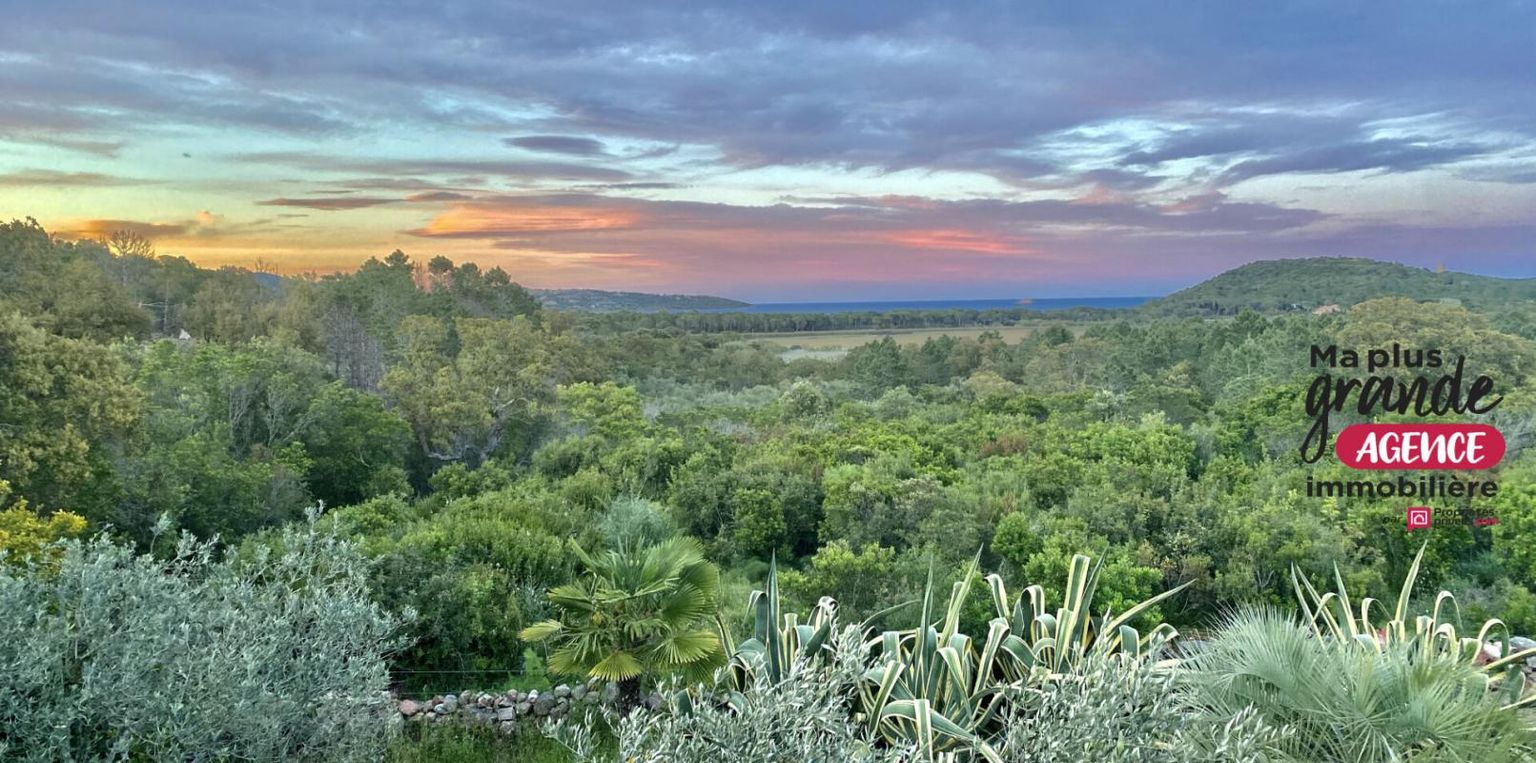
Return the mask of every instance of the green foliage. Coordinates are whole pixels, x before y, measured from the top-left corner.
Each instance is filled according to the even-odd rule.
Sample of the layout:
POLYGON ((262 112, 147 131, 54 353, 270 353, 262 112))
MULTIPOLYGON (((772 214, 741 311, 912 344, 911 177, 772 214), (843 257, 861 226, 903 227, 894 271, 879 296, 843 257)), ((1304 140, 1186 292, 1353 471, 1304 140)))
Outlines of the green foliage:
POLYGON ((1023 695, 997 748, 1004 763, 1050 763, 1067 760, 1100 761, 1106 763, 1209 763, 1213 761, 1256 763, 1272 760, 1281 735, 1250 710, 1240 710, 1230 719, 1193 714, 1178 690, 1177 673, 1152 660, 1122 655, 1090 658, 1076 672, 1023 695))
MULTIPOLYGON (((54 512, 45 518, 30 509, 24 499, 14 501, 9 507, 0 511, 0 562, 12 564, 26 564, 32 562, 44 564, 55 560, 64 549, 58 542, 65 539, 77 537, 85 531, 86 523, 82 517, 65 511, 54 512)), ((4 480, 0 480, 0 505, 4 505, 10 497, 10 487, 4 480)))
POLYGON ((1529 760, 1536 737, 1516 711, 1502 708, 1488 693, 1489 677, 1469 663, 1419 651, 1407 642, 1387 641, 1378 649, 1363 649, 1351 641, 1318 637, 1314 631, 1272 612, 1246 611, 1229 617, 1214 638, 1186 662, 1189 700, 1213 719, 1227 719, 1251 707, 1268 726, 1284 730, 1278 740, 1286 759, 1312 761, 1378 761, 1417 760, 1502 761, 1529 760))
POLYGON ((22 760, 192 759, 293 760, 377 760, 386 738, 386 653, 398 646, 395 622, 367 599, 364 566, 346 543, 301 528, 284 534, 282 554, 258 554, 245 561, 216 561, 214 549, 185 538, 170 560, 157 560, 102 538, 87 542, 67 541, 57 567, 0 565, 0 757, 22 760))
POLYGON ((392 741, 383 759, 388 763, 572 763, 576 760, 565 747, 530 728, 523 729, 512 735, 496 730, 446 723, 412 723, 407 726, 399 737, 392 741))
POLYGON ((1536 695, 1525 697, 1524 660, 1536 655, 1536 649, 1515 652, 1510 648, 1508 627, 1500 620, 1491 619, 1483 623, 1474 637, 1461 635, 1446 608, 1455 606, 1454 596, 1446 590, 1436 594, 1430 614, 1416 616, 1412 610, 1413 594, 1427 541, 1421 548, 1404 579, 1393 609, 1388 612, 1383 603, 1370 598, 1360 600, 1358 610, 1352 604, 1344 581, 1335 568, 1336 589, 1322 594, 1300 570, 1292 570, 1293 584, 1304 620, 1318 638, 1334 642, 1358 645, 1377 651, 1397 649, 1426 661, 1432 658, 1477 667, 1488 679, 1503 678, 1501 693, 1512 706, 1536 703, 1536 695), (1498 659, 1488 660, 1483 651, 1496 635, 1502 635, 1498 659))
POLYGON ((24 497, 43 509, 69 508, 91 516, 105 503, 99 490, 111 471, 107 455, 131 436, 143 401, 126 378, 125 368, 109 349, 84 340, 51 335, 18 314, 0 312, 0 478, 10 483, 14 496, 24 497))
POLYGON ((714 625, 717 608, 718 570, 704 558, 696 543, 685 539, 675 539, 653 547, 612 550, 593 555, 576 551, 584 572, 575 582, 553 588, 548 597, 557 617, 531 625, 521 633, 525 640, 547 643, 550 649, 549 666, 553 672, 636 685, 641 680, 677 675, 700 681, 725 663, 725 655, 714 625))
POLYGON ((620 760, 664 760, 679 763, 716 763, 721 760, 895 763, 906 758, 897 753, 878 749, 859 726, 848 717, 845 702, 859 679, 865 652, 855 628, 842 633, 840 646, 830 652, 838 656, 821 670, 790 673, 775 681, 768 672, 757 672, 749 691, 735 694, 730 701, 715 701, 706 695, 695 700, 685 693, 675 695, 673 704, 659 712, 637 712, 620 721, 617 731, 620 760))
POLYGON ((976 640, 959 629, 975 572, 974 565, 955 583, 943 614, 935 613, 933 580, 925 589, 918 627, 908 631, 886 630, 879 635, 874 660, 860 684, 860 703, 871 732, 898 747, 910 745, 924 758, 966 750, 991 763, 1003 760, 996 747, 1013 707, 1034 687, 1078 673, 1084 661, 1094 657, 1155 654, 1176 631, 1161 623, 1143 636, 1127 623, 1181 589, 1175 588, 1133 606, 1117 616, 1107 613, 1095 621, 1091 615, 1099 570, 1086 556, 1074 557, 1060 608, 1049 612, 1044 590, 1030 585, 1020 597, 1010 597, 999 575, 986 578, 996 611, 984 637, 976 640))
POLYGON ((393 611, 417 613, 411 632, 413 644, 396 657, 396 669, 415 686, 439 686, 436 682, 455 677, 452 688, 469 679, 437 671, 482 671, 489 675, 521 668, 524 645, 518 634, 539 612, 538 601, 543 590, 567 580, 572 561, 564 543, 553 534, 542 511, 508 491, 451 501, 438 512, 413 520, 398 499, 384 498, 339 512, 338 524, 375 535, 364 539, 364 547, 378 558, 372 582, 376 597, 393 611))

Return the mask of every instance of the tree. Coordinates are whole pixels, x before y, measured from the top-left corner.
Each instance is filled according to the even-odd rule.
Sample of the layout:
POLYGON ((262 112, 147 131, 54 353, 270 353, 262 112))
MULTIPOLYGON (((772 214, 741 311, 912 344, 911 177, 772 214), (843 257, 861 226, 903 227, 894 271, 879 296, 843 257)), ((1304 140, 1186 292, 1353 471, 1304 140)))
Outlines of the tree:
POLYGON ((115 257, 128 258, 134 257, 151 258, 155 257, 155 247, 151 240, 139 232, 130 230, 116 230, 111 233, 104 243, 115 257))
POLYGON ((400 325, 401 361, 386 373, 380 386, 397 411, 411 424, 422 452, 439 463, 463 462, 475 467, 497 452, 510 437, 528 435, 538 415, 554 396, 554 384, 549 377, 542 333, 524 316, 510 321, 465 318, 452 323, 425 315, 406 318, 400 325))
POLYGON ((17 497, 24 497, 43 510, 67 508, 89 514, 106 500, 100 489, 113 470, 107 455, 130 436, 139 419, 142 398, 127 379, 126 369, 111 350, 87 341, 51 335, 20 316, 0 313, 0 478, 9 482, 17 497))
POLYGON ((653 547, 612 550, 593 556, 576 551, 585 573, 578 581, 552 589, 547 596, 556 611, 556 618, 537 623, 521 632, 525 640, 550 644, 549 668, 557 673, 581 675, 620 683, 623 699, 631 705, 638 699, 641 680, 680 675, 690 680, 703 680, 726 661, 715 623, 719 582, 717 568, 705 559, 697 542, 681 537, 653 547))

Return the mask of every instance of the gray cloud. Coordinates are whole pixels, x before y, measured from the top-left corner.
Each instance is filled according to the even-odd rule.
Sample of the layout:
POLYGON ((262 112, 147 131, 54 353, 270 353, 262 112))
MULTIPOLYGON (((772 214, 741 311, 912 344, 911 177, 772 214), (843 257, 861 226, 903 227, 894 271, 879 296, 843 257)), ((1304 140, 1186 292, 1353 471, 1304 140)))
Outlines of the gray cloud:
POLYGON ((555 135, 531 135, 504 139, 504 143, 510 146, 538 152, 562 154, 577 156, 601 156, 607 153, 603 142, 591 138, 555 135))
POLYGON ((336 196, 338 197, 308 198, 275 198, 253 202, 260 206, 277 206, 303 208, 321 211, 343 211, 370 207, 393 203, 396 199, 369 197, 336 196))

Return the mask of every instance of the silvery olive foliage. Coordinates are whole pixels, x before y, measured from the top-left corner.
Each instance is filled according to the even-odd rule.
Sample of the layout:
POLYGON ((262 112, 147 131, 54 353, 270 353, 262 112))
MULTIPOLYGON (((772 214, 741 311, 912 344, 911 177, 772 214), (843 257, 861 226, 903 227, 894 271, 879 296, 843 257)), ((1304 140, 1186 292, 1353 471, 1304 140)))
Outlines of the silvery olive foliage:
MULTIPOLYGON (((832 660, 812 666, 802 664, 775 683, 766 671, 755 674, 748 692, 727 691, 711 696, 703 690, 673 693, 665 706, 657 710, 640 709, 615 723, 619 761, 638 763, 721 763, 725 761, 761 761, 765 763, 894 763, 908 759, 899 752, 879 749, 850 715, 859 677, 866 670, 868 655, 857 627, 851 626, 839 636, 832 660)), ((594 748, 582 742, 583 734, 569 726, 552 733, 573 750, 594 748)), ((612 763, 611 759, 588 755, 582 761, 612 763)))
POLYGON ((0 759, 33 761, 198 760, 379 760, 390 735, 385 654, 397 646, 397 622, 367 599, 364 564, 345 541, 316 533, 312 524, 284 532, 279 552, 264 550, 238 560, 219 560, 212 545, 183 537, 171 559, 156 559, 105 538, 64 542, 57 566, 0 567, 0 759))
POLYGON ((1194 711, 1177 690, 1177 673, 1147 658, 1121 654, 1088 658, 1078 672, 1061 675, 1056 680, 1026 693, 1009 722, 999 750, 1004 763, 1056 763, 1060 761, 1094 761, 1101 763, 1260 763, 1272 760, 1278 733, 1250 710, 1241 710, 1229 718, 1212 718, 1194 711))

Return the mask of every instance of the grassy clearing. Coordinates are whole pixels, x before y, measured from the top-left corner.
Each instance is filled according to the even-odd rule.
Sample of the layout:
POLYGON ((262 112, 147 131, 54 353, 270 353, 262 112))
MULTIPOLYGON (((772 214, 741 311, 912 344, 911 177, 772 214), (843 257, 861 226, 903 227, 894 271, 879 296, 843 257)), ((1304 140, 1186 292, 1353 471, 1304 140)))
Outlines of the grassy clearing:
POLYGON ((902 345, 919 344, 927 340, 947 335, 958 338, 975 338, 988 331, 996 332, 1009 342, 1017 342, 1050 325, 1063 325, 1076 335, 1082 333, 1085 324, 1046 323, 996 327, 978 326, 951 328, 891 329, 865 329, 811 332, 799 332, 747 335, 748 340, 764 341, 780 345, 791 351, 799 351, 797 357, 817 357, 825 359, 836 359, 835 353, 889 336, 902 345))

